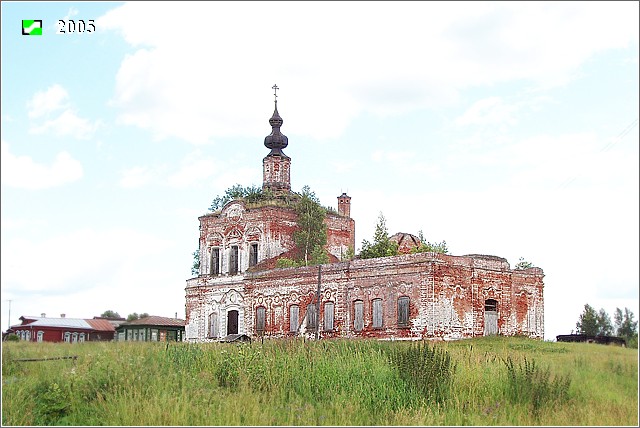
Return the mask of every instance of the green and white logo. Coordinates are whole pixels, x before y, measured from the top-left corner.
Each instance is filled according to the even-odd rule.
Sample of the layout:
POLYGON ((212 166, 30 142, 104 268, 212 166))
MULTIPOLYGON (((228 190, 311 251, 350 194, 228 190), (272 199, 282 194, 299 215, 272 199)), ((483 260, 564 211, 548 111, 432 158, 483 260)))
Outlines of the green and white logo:
POLYGON ((42 20, 22 20, 22 35, 42 35, 42 20))

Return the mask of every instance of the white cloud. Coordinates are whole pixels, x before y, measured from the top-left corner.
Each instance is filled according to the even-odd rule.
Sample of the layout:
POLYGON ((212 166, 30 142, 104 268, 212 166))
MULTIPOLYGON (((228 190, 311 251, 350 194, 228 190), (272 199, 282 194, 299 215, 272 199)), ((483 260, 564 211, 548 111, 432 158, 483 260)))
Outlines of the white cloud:
POLYGON ((121 187, 128 188, 139 188, 149 184, 155 180, 158 172, 148 167, 137 166, 132 168, 122 171, 121 176, 119 183, 121 187))
POLYGON ((58 84, 54 84, 45 91, 38 92, 27 102, 28 112, 28 117, 32 119, 37 119, 41 122, 37 124, 32 123, 30 127, 29 132, 33 134, 53 134, 57 136, 65 136, 69 135, 79 139, 88 139, 99 127, 99 122, 92 122, 86 119, 80 118, 74 110, 69 102, 69 95, 65 88, 58 84))
POLYGON ((179 285, 184 279, 180 272, 170 274, 158 267, 167 262, 167 251, 174 244, 163 238, 124 228, 99 230, 84 228, 65 235, 50 236, 46 239, 35 241, 20 238, 2 242, 2 293, 14 299, 16 317, 25 314, 39 314, 44 311, 53 316, 65 313, 70 317, 90 317, 108 309, 127 311, 124 316, 134 311, 143 312, 151 305, 156 308, 167 307, 167 312, 158 315, 173 315, 173 310, 180 311, 182 305, 174 303, 184 297, 184 291, 179 285), (39 271, 47 273, 34 281, 24 274, 33 270, 35 262, 39 271), (46 307, 33 307, 30 301, 46 302, 46 307), (68 302, 84 302, 79 308, 68 302), (158 295, 162 296, 159 303, 154 297, 158 295))
POLYGON ((517 110, 516 106, 507 104, 499 97, 489 97, 476 102, 461 116, 454 121, 459 125, 502 125, 507 124, 512 125, 516 123, 513 115, 517 110))
POLYGON ((50 114, 69 107, 68 101, 69 96, 66 90, 59 84, 55 84, 46 90, 47 91, 38 92, 27 102, 28 112, 28 118, 39 118, 45 116, 49 116, 50 114))
MULTIPOLYGON (((366 19, 362 18, 362 5, 357 2, 326 3, 306 2, 288 4, 286 10, 269 2, 252 3, 250 8, 234 2, 190 3, 188 9, 170 1, 154 6, 154 19, 148 19, 148 6, 135 2, 118 7, 98 20, 98 28, 120 31, 127 42, 138 49, 123 60, 116 81, 116 93, 113 100, 123 122, 150 130, 157 139, 174 136, 196 144, 210 143, 217 137, 234 134, 257 135, 265 132, 265 111, 272 108, 268 90, 276 82, 281 88, 279 110, 285 122, 283 131, 322 139, 339 136, 349 121, 363 112, 385 115, 455 103, 461 89, 524 80, 540 86, 560 85, 571 79, 582 64, 601 50, 623 47, 638 41, 637 3, 466 3, 464 8, 445 2, 374 2, 367 5, 366 19), (208 25, 192 25, 194 16, 207 17, 208 25), (166 23, 171 22, 174 30, 166 32, 166 23)), ((509 109, 482 116, 482 120, 495 120, 509 109)))
POLYGON ((80 139, 88 139, 99 128, 99 122, 91 123, 89 120, 78 117, 75 113, 70 110, 66 110, 61 115, 54 119, 48 120, 38 126, 34 126, 28 131, 33 134, 49 134, 51 133, 57 136, 63 136, 70 135, 80 139))
POLYGON ((1 162, 2 186, 27 189, 33 190, 38 189, 45 189, 60 186, 77 180, 81 178, 83 174, 83 169, 81 163, 73 158, 66 152, 60 152, 51 165, 45 165, 37 163, 30 156, 16 156, 9 152, 9 144, 2 140, 2 155, 1 162))

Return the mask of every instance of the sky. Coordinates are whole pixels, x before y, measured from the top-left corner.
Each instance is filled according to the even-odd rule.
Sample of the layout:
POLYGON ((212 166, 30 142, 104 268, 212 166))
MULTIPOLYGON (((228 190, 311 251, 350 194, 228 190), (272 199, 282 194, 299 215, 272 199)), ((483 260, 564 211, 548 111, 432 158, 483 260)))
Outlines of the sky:
POLYGON ((521 257, 544 270, 545 340, 571 333, 586 304, 609 313, 626 306, 639 316, 639 137, 638 2, 162 2, 1 2, 1 282, 3 331, 23 314, 91 318, 111 309, 125 317, 133 312, 185 318, 185 291, 199 237, 198 217, 206 213, 213 199, 235 184, 262 186, 263 137, 269 135, 276 83, 283 134, 288 135, 292 190, 299 191, 307 184, 324 205, 335 206, 342 191, 349 194, 356 226, 356 252, 364 239, 371 240, 381 213, 390 232, 423 233, 428 242, 446 242, 451 255, 484 254, 505 257, 513 268, 521 257), (42 36, 23 36, 21 20, 42 19, 42 36), (57 34, 72 21, 88 31, 57 34))

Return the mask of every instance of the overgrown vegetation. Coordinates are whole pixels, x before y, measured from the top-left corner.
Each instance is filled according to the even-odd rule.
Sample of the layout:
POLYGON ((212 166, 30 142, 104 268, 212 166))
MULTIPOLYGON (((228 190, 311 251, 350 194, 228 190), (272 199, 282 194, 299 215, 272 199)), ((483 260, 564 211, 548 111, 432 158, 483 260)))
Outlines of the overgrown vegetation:
POLYGON ((447 245, 445 240, 438 243, 432 243, 426 240, 421 229, 418 234, 418 237, 420 241, 420 245, 412 249, 411 253, 433 252, 443 254, 448 254, 449 252, 447 245))
POLYGON ((136 342, 60 344, 23 342, 2 344, 2 425, 212 426, 233 425, 407 425, 414 426, 447 425, 623 425, 638 426, 638 350, 596 344, 543 342, 524 338, 489 337, 431 344, 365 340, 269 340, 247 344, 203 344, 136 342), (77 359, 20 363, 18 359, 78 355, 77 359))
POLYGON ((362 260, 363 259, 392 256, 398 255, 398 244, 390 239, 386 223, 386 219, 380 211, 372 243, 366 240, 362 240, 362 247, 359 256, 362 260))
POLYGON ((590 304, 585 304, 583 312, 579 316, 576 326, 577 333, 592 336, 608 336, 615 335, 623 338, 627 341, 627 346, 637 348, 638 346, 638 322, 634 320, 634 313, 626 307, 624 311, 617 307, 614 316, 615 327, 612 323, 611 319, 606 311, 602 307, 598 312, 590 304))
POLYGON ((534 266, 531 262, 527 261, 522 257, 520 257, 518 262, 515 266, 515 269, 518 270, 528 269, 529 268, 534 267, 534 266))

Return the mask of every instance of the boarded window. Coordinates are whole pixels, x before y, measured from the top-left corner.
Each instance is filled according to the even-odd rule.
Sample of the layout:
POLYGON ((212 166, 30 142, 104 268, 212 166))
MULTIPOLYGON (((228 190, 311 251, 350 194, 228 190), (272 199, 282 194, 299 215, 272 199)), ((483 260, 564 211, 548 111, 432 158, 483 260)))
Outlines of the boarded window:
POLYGON ((317 325, 317 317, 316 304, 312 303, 307 306, 306 318, 307 322, 307 328, 312 329, 316 329, 317 325))
POLYGON ((333 302, 326 302, 324 306, 324 330, 327 331, 332 331, 334 328, 334 313, 335 307, 333 302))
POLYGON ((291 305, 289 310, 290 332, 297 332, 298 330, 299 314, 299 309, 298 305, 291 305))
POLYGON ((364 326, 363 313, 363 301, 359 300, 354 302, 354 330, 357 331, 362 331, 364 326))
POLYGON ((210 274, 213 275, 219 275, 220 271, 220 249, 218 248, 212 248, 211 253, 211 257, 210 274))
POLYGON ((374 299, 372 302, 372 312, 373 324, 373 328, 382 328, 383 324, 383 312, 382 299, 374 299))
POLYGON ((398 326, 404 327, 409 325, 409 304, 410 300, 409 297, 403 296, 398 299, 398 326))
POLYGON ((263 333, 265 329, 265 321, 266 311, 265 307, 260 307, 256 308, 256 332, 259 333, 263 333))
POLYGON ((229 268, 229 274, 234 275, 238 273, 238 246, 232 246, 231 249, 230 253, 229 268))
POLYGON ((254 243, 250 245, 249 262, 249 266, 254 266, 257 264, 258 260, 258 243, 254 243))
POLYGON ((218 337, 218 314, 216 313, 212 313, 209 315, 208 330, 208 337, 210 338, 214 338, 218 337))

